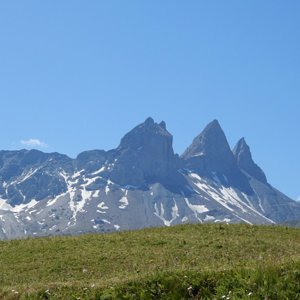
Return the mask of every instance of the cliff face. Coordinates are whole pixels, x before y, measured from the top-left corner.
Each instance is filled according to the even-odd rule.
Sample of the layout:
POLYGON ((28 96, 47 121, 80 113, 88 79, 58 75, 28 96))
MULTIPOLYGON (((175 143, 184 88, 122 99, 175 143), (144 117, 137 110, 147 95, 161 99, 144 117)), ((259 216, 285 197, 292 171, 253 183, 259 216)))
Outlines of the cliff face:
POLYGON ((185 151, 182 156, 182 158, 185 162, 186 168, 194 171, 198 174, 205 177, 212 178, 212 179, 217 176, 224 186, 233 186, 248 194, 252 194, 253 192, 246 177, 239 168, 227 141, 226 137, 218 121, 214 120, 213 122, 209 123, 203 131, 194 139, 192 143, 185 151))
POLYGON ((264 173, 258 165, 253 161, 249 146, 247 144, 244 138, 243 138, 238 141, 238 142, 233 150, 233 153, 236 159, 239 168, 244 171, 246 172, 254 178, 264 183, 267 183, 267 179, 264 173))

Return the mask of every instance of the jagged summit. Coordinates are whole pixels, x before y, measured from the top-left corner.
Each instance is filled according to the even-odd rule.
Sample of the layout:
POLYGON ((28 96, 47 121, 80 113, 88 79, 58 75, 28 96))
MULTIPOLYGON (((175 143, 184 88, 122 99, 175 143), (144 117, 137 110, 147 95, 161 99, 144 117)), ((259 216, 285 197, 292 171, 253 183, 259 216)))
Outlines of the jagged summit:
POLYGON ((144 123, 144 124, 149 125, 150 124, 154 124, 154 119, 152 117, 148 117, 148 119, 147 117, 144 123))
POLYGON ((250 148, 245 139, 245 137, 243 137, 239 139, 232 151, 233 151, 234 156, 236 157, 239 153, 243 153, 249 157, 249 155, 252 159, 251 151, 250 153, 250 148))
MULTIPOLYGON (((137 148, 145 146, 150 146, 156 141, 157 143, 159 138, 160 142, 164 141, 169 151, 172 146, 172 140, 173 138, 171 134, 166 130, 166 124, 163 120, 161 123, 155 123, 153 119, 150 117, 145 120, 146 121, 134 128, 123 137, 118 148, 137 148)), ((161 144, 156 144, 157 148, 161 144)))
POLYGON ((251 152, 249 147, 245 140, 245 138, 241 138, 236 145, 233 150, 233 153, 236 159, 239 168, 246 172, 253 177, 258 180, 264 183, 267 183, 267 179, 264 173, 260 167, 253 161, 251 152))
POLYGON ((217 176, 220 181, 225 185, 231 185, 237 187, 247 194, 251 194, 253 192, 245 176, 238 167, 225 135, 218 121, 214 120, 208 124, 202 132, 194 139, 192 143, 185 151, 182 156, 185 161, 186 168, 193 170, 202 176, 215 178, 217 176))
POLYGON ((161 121, 159 124, 159 126, 160 126, 164 129, 166 130, 166 125, 165 121, 161 121))
POLYGON ((223 130, 218 120, 216 119, 212 120, 210 123, 209 122, 206 126, 203 131, 204 132, 212 130, 224 131, 223 130))
POLYGON ((300 218, 300 204, 290 199, 267 183, 264 173, 253 161, 250 150, 244 139, 240 140, 232 152, 229 146, 226 137, 218 121, 214 120, 196 137, 181 158, 172 150, 172 136, 168 131, 164 121, 157 123, 151 118, 147 118, 144 122, 135 127, 122 138, 118 147, 109 151, 99 150, 84 151, 74 159, 58 153, 44 153, 36 150, 0 151, 0 239, 59 234, 76 234, 86 232, 103 232, 119 230, 129 230, 147 227, 200 222, 266 224, 298 222, 300 218))
POLYGON ((201 160, 206 159, 207 163, 200 167, 212 171, 223 171, 229 167, 235 164, 233 156, 225 135, 218 121, 214 120, 206 126, 204 130, 196 137, 194 139, 192 143, 185 151, 181 157, 186 160, 194 159, 201 160))
POLYGON ((146 186, 148 182, 165 182, 169 176, 170 177, 176 167, 178 158, 174 153, 172 145, 173 139, 172 135, 167 131, 165 122, 157 123, 150 117, 134 128, 123 137, 111 160, 113 164, 110 174, 111 179, 124 185, 142 186, 146 186))

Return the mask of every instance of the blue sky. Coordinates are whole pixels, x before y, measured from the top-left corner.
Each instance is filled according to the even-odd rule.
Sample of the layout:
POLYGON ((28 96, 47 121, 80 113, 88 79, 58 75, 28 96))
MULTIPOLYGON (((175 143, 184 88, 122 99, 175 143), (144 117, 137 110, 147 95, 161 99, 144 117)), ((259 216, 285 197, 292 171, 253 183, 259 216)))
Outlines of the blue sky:
POLYGON ((50 1, 0 1, 0 74, 1 132, 0 149, 21 149, 28 144, 48 152, 56 151, 75 157, 79 152, 89 149, 110 149, 117 146, 121 137, 129 130, 150 115, 157 121, 165 120, 169 130, 174 136, 174 150, 180 155, 207 123, 216 118, 220 121, 232 147, 241 136, 246 137, 255 160, 265 171, 270 183, 294 199, 300 196, 299 160, 300 146, 299 120, 300 108, 300 1, 259 1, 202 1, 198 0, 182 1, 171 0, 133 1, 97 1, 56 0, 50 1))

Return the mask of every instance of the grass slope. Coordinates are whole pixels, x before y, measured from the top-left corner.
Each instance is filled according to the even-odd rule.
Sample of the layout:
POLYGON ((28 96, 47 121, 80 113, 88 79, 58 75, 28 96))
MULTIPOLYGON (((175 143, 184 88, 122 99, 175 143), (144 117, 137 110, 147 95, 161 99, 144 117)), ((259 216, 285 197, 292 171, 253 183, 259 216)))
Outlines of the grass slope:
POLYGON ((71 237, 56 237, 6 241, 0 242, 0 299, 169 299, 300 299, 300 229, 286 227, 212 224, 204 225, 183 225, 167 228, 157 228, 109 234, 94 234, 71 237))

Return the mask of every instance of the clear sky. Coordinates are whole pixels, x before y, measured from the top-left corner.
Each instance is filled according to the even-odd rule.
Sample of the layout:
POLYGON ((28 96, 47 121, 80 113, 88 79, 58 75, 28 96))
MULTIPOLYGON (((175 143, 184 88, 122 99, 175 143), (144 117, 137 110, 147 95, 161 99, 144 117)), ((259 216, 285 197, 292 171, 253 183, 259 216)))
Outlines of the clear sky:
POLYGON ((37 148, 47 152, 57 151, 74 157, 81 151, 91 149, 111 149, 117 146, 121 137, 133 127, 150 115, 157 121, 165 120, 169 131, 174 135, 174 150, 180 155, 207 123, 217 118, 224 130, 232 147, 242 135, 246 138, 255 160, 265 171, 270 183, 294 199, 300 196, 300 125, 300 1, 254 0, 219 1, 133 0, 108 1, 92 0, 86 1, 66 0, 36 1, 13 0, 0 2, 0 76, 1 130, 0 149, 37 148))

